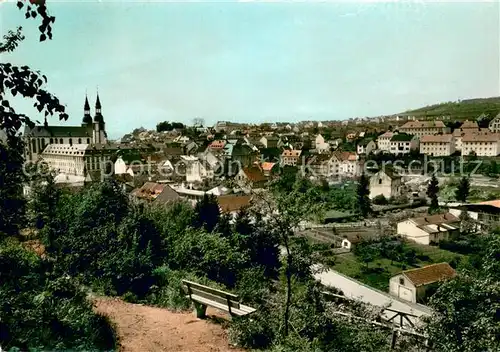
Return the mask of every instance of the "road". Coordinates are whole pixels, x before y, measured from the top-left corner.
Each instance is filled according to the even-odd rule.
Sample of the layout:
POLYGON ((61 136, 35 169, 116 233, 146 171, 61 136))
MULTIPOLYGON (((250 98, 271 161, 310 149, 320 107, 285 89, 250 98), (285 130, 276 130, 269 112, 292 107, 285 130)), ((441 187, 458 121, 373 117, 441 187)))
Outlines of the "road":
MULTIPOLYGON (((427 316, 433 313, 430 308, 426 306, 403 301, 392 296, 382 291, 370 287, 356 280, 342 274, 331 269, 322 270, 314 275, 316 279, 320 281, 323 285, 337 288, 341 290, 346 297, 356 299, 375 306, 390 308, 402 312, 412 314, 418 316, 427 316)), ((321 269, 320 265, 315 265, 314 268, 315 272, 321 269)), ((391 316, 391 312, 386 312, 382 313, 387 317, 391 316)))

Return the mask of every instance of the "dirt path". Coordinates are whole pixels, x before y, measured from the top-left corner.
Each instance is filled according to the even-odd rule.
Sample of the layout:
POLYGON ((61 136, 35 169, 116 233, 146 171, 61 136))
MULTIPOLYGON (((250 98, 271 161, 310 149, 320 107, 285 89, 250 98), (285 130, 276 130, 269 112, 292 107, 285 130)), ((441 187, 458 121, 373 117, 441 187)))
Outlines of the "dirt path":
MULTIPOLYGON (((165 309, 124 302, 118 299, 104 298, 99 298, 95 300, 97 311, 106 315, 116 324, 118 335, 120 339, 120 351, 127 352, 167 351, 178 352, 182 351, 191 352, 237 352, 242 350, 229 346, 226 334, 221 325, 205 320, 196 319, 192 313, 175 313, 165 309)), ((214 314, 222 316, 214 311, 207 310, 208 315, 214 314)))

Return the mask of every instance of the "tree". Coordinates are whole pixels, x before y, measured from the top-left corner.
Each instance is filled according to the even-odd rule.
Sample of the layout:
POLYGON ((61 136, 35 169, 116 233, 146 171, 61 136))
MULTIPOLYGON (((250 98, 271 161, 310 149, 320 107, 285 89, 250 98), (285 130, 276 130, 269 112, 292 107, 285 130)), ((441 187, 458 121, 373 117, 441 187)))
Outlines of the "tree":
POLYGON ((429 321, 426 329, 433 344, 433 349, 437 351, 462 351, 466 352, 485 351, 500 351, 500 326, 499 322, 500 302, 500 266, 498 258, 500 257, 500 239, 495 236, 490 236, 489 242, 483 255, 478 269, 460 270, 455 278, 442 284, 437 291, 431 298, 429 303, 434 312, 429 321))
POLYGON ((12 135, 7 135, 7 139, 5 143, 0 142, 0 241, 3 233, 5 235, 17 235, 20 228, 24 223, 25 209, 26 203, 23 194, 22 184, 25 180, 25 176, 23 172, 23 165, 24 161, 23 152, 23 142, 19 137, 12 135))
MULTIPOLYGON (((44 112, 45 118, 58 112, 60 120, 65 120, 69 117, 65 112, 65 108, 56 97, 44 89, 48 79, 38 71, 33 71, 27 66, 18 67, 8 63, 0 63, 0 77, 2 77, 0 84, 0 129, 4 129, 8 135, 15 136, 23 124, 30 126, 34 125, 33 121, 26 115, 18 113, 11 105, 6 96, 7 91, 13 96, 19 95, 25 98, 35 99, 34 105, 39 112, 44 112)), ((44 1, 30 1, 30 4, 26 6, 26 18, 36 18, 38 14, 42 20, 42 24, 38 27, 41 33, 40 38, 40 42, 52 37, 52 29, 51 24, 55 22, 55 17, 49 15, 44 1)), ((0 54, 14 51, 24 38, 21 26, 15 31, 10 30, 4 37, 4 41, 0 43, 0 54)), ((23 1, 18 1, 17 5, 21 10, 24 6, 23 1)))
POLYGON ((468 178, 466 177, 462 177, 459 182, 459 183, 455 192, 455 196, 458 201, 462 202, 466 202, 470 192, 470 182, 468 178))
POLYGON ((475 232, 476 226, 474 220, 470 217, 469 212, 465 209, 463 210, 462 210, 459 217, 461 226, 461 232, 465 234, 470 234, 474 232, 475 232))
POLYGON ((27 207, 28 219, 32 226, 38 229, 42 229, 47 224, 51 222, 56 216, 57 204, 61 195, 61 191, 56 186, 54 178, 55 174, 54 172, 49 170, 47 166, 42 164, 34 164, 34 168, 30 182, 30 190, 27 207))
POLYGON ((194 228, 199 228, 204 227, 207 232, 212 232, 216 226, 219 221, 220 215, 220 211, 218 203, 216 197, 213 195, 209 195, 205 194, 202 199, 197 202, 195 208, 195 214, 193 224, 194 228))
POLYGON ((370 199, 369 198, 370 191, 369 190, 369 179, 364 172, 363 172, 358 182, 357 189, 357 211, 362 217, 366 217, 372 212, 370 199))
POLYGON ((439 183, 437 179, 435 174, 434 173, 428 185, 427 192, 427 196, 430 198, 431 202, 428 211, 429 214, 432 214, 438 212, 439 210, 438 196, 439 190, 439 183))
POLYGON ((271 199, 264 194, 254 194, 259 201, 261 216, 266 219, 268 227, 275 237, 279 238, 285 253, 284 274, 286 282, 286 290, 283 317, 283 336, 288 337, 290 326, 290 312, 292 301, 292 281, 295 275, 294 270, 297 266, 295 262, 293 250, 293 236, 300 223, 323 211, 323 207, 321 204, 321 196, 315 187, 310 187, 310 182, 298 176, 287 193, 282 191, 283 184, 278 180, 274 182, 280 184, 277 188, 275 183, 270 186, 275 191, 271 199))

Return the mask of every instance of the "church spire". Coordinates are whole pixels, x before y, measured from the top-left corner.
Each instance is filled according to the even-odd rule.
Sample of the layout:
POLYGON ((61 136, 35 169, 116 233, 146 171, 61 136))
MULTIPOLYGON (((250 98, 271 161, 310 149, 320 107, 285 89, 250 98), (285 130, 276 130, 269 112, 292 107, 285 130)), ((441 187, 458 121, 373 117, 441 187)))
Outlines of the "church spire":
POLYGON ((82 123, 83 125, 87 125, 92 124, 92 118, 90 114, 90 106, 88 101, 87 94, 85 98, 84 111, 84 115, 82 123))
POLYGON ((95 111, 94 122, 99 122, 100 124, 104 124, 104 120, 101 111, 101 104, 99 96, 99 94, 97 91, 97 96, 95 106, 95 111))

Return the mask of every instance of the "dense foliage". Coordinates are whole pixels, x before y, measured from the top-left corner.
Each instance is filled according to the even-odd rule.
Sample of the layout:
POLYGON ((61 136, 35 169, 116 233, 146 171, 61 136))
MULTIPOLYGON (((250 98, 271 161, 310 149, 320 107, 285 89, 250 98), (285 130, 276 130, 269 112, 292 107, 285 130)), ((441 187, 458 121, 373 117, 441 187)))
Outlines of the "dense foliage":
POLYGON ((439 204, 438 200, 439 186, 439 182, 435 174, 434 174, 429 182, 427 190, 427 195, 430 199, 430 205, 428 211, 430 215, 439 211, 439 204))
POLYGON ((470 182, 468 178, 466 177, 462 177, 459 183, 455 192, 455 196, 458 201, 462 202, 466 202, 470 192, 470 182))
POLYGON ((31 250, 25 249, 18 242, 5 241, 0 247, 0 346, 5 349, 15 347, 25 350, 32 348, 46 350, 66 350, 70 349, 102 351, 114 349, 115 345, 114 333, 106 318, 93 314, 91 304, 86 297, 86 293, 81 290, 70 277, 53 275, 50 262, 43 260, 31 250))
POLYGON ((489 239, 477 266, 468 268, 459 272, 457 277, 444 283, 431 298, 430 305, 436 312, 429 321, 428 331, 436 351, 496 351, 500 350, 500 297, 500 240, 497 236, 493 236, 489 239))

